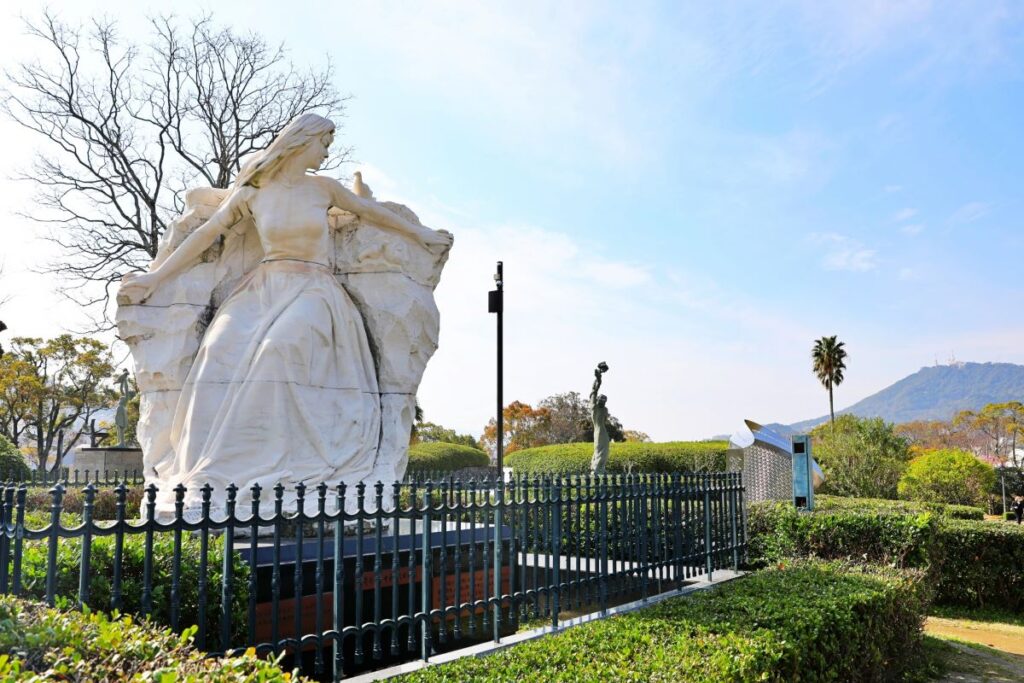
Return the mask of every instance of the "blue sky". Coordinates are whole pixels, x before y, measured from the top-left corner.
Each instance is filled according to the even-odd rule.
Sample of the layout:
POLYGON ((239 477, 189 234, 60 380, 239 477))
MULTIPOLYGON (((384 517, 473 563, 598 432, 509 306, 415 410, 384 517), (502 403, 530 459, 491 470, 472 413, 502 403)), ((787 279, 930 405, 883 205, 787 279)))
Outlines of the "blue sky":
MULTIPOLYGON (((339 89, 354 94, 340 137, 355 148, 356 163, 379 197, 408 203, 429 225, 456 233, 456 248, 437 294, 442 314, 441 348, 426 375, 420 397, 429 419, 478 434, 492 412, 493 322, 483 311, 495 259, 507 263, 507 398, 532 402, 558 391, 587 391, 594 363, 607 360, 609 407, 627 425, 660 439, 695 438, 733 431, 744 419, 794 421, 825 413, 827 397, 810 372, 809 351, 814 337, 837 333, 850 347, 848 379, 837 391, 837 408, 852 403, 925 365, 950 359, 1024 362, 1021 203, 1024 6, 1001 2, 584 3, 178 3, 179 16, 209 8, 216 19, 285 42, 297 64, 335 61, 339 89)), ((28 188, 8 185, 3 196, 5 288, 15 290, 14 315, 36 334, 50 334, 77 315, 51 295, 51 284, 27 270, 49 250, 13 211, 27 200, 28 188)), ((109 10, 137 34, 158 5, 78 2, 50 5, 70 20, 109 10)), ((25 53, 14 22, 3 22, 4 64, 25 53)), ((31 142, 18 139, 3 164, 7 173, 32 156, 31 142)), ((11 141, 15 131, 4 123, 0 132, 11 141)), ((34 12, 28 3, 4 12, 34 12)))

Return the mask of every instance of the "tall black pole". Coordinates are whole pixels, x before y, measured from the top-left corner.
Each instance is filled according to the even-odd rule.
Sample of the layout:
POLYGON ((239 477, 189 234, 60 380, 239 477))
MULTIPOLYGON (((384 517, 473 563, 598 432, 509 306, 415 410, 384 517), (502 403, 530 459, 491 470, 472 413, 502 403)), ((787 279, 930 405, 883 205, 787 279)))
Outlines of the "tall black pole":
POLYGON ((498 261, 495 275, 496 289, 489 293, 489 312, 497 314, 497 402, 496 421, 497 425, 496 446, 496 461, 499 472, 499 476, 503 477, 503 266, 502 262, 498 261))

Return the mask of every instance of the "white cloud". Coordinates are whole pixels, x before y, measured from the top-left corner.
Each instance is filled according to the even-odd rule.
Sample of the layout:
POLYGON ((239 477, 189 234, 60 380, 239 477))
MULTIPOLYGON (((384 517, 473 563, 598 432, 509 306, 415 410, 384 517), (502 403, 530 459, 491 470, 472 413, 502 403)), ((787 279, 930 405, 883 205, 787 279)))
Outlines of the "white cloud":
POLYGON ((917 215, 918 211, 916 208, 907 207, 901 209, 894 214, 892 220, 896 222, 901 222, 909 219, 917 215))
POLYGON ((825 270, 859 272, 874 270, 878 264, 876 251, 865 247, 862 243, 849 237, 836 233, 814 233, 809 237, 813 243, 823 248, 824 253, 821 264, 825 270))
POLYGON ((890 184, 883 187, 884 192, 889 193, 894 193, 899 192, 903 189, 901 185, 894 184, 890 184))
POLYGON ((953 224, 964 224, 973 222, 987 215, 990 211, 991 207, 988 203, 976 201, 965 204, 960 207, 949 217, 948 221, 953 224))
POLYGON ((919 223, 913 224, 906 224, 901 226, 900 231, 905 234, 911 236, 915 236, 919 234, 925 230, 924 225, 919 223))

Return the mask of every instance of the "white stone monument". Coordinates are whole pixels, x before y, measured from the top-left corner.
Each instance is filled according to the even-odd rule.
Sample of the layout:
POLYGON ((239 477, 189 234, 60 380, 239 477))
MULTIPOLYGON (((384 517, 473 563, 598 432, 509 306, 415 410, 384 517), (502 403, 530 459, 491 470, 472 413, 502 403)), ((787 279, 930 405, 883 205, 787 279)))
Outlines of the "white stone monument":
MULTIPOLYGON (((187 485, 186 510, 195 515, 203 483, 214 487, 214 508, 222 507, 226 486, 238 485, 238 512, 248 515, 251 486, 261 485, 264 515, 270 511, 274 485, 281 482, 287 489, 286 509, 295 509, 293 485, 393 482, 404 475, 417 386, 438 342, 439 318, 433 295, 453 240, 449 233, 424 228, 414 213, 402 205, 374 200, 359 178, 356 194, 330 178, 305 173, 320 166, 333 139, 334 124, 318 115, 305 114, 292 121, 271 145, 244 166, 231 190, 198 189, 188 192, 185 211, 169 228, 148 273, 126 276, 118 295, 117 323, 120 336, 131 348, 141 397, 138 437, 145 455, 145 477, 160 488, 157 511, 165 518, 173 509, 173 486, 187 485)), ((316 494, 307 497, 307 512, 315 512, 316 494)))

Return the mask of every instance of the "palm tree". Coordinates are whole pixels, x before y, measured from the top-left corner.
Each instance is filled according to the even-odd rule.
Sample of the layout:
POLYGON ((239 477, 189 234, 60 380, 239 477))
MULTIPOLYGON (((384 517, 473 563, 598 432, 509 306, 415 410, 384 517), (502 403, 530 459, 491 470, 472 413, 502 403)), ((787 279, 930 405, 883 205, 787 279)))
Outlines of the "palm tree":
POLYGON ((833 387, 841 384, 844 378, 843 372, 846 368, 845 361, 847 354, 844 348, 844 342, 837 342, 837 335, 816 340, 812 350, 813 370, 815 374, 829 393, 830 416, 833 427, 835 419, 833 403, 833 387))

